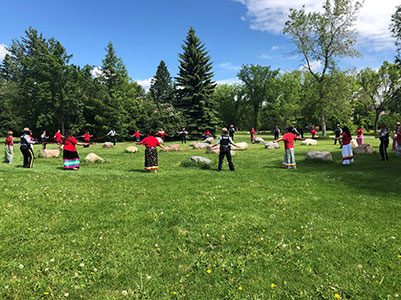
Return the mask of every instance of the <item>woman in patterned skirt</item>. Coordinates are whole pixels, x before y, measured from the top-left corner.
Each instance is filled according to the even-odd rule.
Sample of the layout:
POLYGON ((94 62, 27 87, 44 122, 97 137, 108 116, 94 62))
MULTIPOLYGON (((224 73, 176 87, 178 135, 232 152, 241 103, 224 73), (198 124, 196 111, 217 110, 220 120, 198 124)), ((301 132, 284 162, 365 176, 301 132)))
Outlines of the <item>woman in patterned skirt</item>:
POLYGON ((154 173, 157 173, 158 167, 158 159, 157 146, 158 146, 164 150, 165 150, 165 146, 161 145, 157 138, 154 137, 149 134, 146 138, 145 138, 139 143, 137 143, 143 145, 146 147, 145 152, 145 169, 147 172, 154 171, 154 173))
POLYGON ((64 139, 62 140, 63 148, 63 152, 64 170, 78 170, 80 166, 80 163, 79 156, 76 150, 76 145, 86 145, 82 143, 78 143, 76 139, 72 135, 72 130, 68 129, 66 132, 64 139))

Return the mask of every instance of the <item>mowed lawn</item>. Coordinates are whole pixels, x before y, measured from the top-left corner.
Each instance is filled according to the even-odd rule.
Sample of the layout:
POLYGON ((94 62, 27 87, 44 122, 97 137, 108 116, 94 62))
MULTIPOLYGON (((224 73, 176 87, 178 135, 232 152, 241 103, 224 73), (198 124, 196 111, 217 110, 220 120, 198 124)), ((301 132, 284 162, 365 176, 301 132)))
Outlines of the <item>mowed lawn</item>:
MULTIPOLYGON (((33 169, 23 169, 19 145, 14 146, 15 156, 13 165, 0 163, 0 299, 399 299, 401 294, 401 160, 390 150, 390 162, 382 162, 378 153, 378 140, 366 139, 376 150, 376 154, 355 156, 355 164, 349 167, 341 167, 341 150, 330 140, 319 141, 318 146, 302 146, 297 141, 295 148, 298 170, 280 169, 284 150, 266 150, 263 145, 250 145, 248 150, 237 153, 232 157, 237 171, 229 172, 226 161, 222 172, 183 167, 179 164, 194 155, 201 155, 217 162, 218 156, 184 146, 180 152, 159 153, 159 174, 143 173, 144 149, 135 154, 124 153, 127 143, 108 150, 98 146, 77 149, 82 159, 91 151, 107 160, 102 164, 83 164, 78 172, 62 170, 62 159, 37 159, 33 169), (330 151, 335 159, 333 163, 305 162, 305 153, 316 150, 330 151)), ((236 141, 249 141, 249 135, 237 135, 236 141)), ((37 144, 35 154, 41 149, 37 144)), ((4 153, 3 143, 0 150, 4 153)))

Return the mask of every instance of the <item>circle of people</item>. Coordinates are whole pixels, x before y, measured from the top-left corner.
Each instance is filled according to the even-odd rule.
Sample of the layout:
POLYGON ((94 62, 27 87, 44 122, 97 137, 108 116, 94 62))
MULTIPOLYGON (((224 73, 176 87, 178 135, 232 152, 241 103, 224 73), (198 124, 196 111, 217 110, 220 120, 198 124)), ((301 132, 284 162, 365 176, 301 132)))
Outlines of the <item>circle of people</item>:
MULTIPOLYGON (((80 166, 79 156, 76 150, 76 144, 88 148, 92 143, 90 139, 94 137, 87 130, 84 135, 77 137, 73 136, 72 130, 66 129, 64 136, 59 129, 53 137, 58 148, 63 150, 63 161, 65 170, 78 170, 80 166), (78 142, 76 138, 83 138, 83 143, 78 142)), ((286 133, 280 137, 280 130, 277 124, 273 130, 274 139, 273 143, 284 142, 285 152, 282 167, 288 169, 296 169, 296 164, 294 150, 294 140, 304 140, 304 134, 303 129, 299 131, 294 127, 290 126, 286 128, 286 133)), ((157 147, 167 150, 157 138, 149 133, 146 137, 141 140, 142 134, 137 130, 131 137, 135 138, 137 144, 145 146, 145 171, 149 171, 157 172, 158 168, 158 162, 157 147)), ((23 156, 23 168, 32 168, 35 158, 33 150, 33 145, 40 142, 44 151, 49 139, 45 130, 41 135, 38 142, 32 137, 32 133, 28 128, 24 128, 23 133, 20 138, 20 150, 23 156)), ((220 146, 219 156, 218 171, 222 171, 222 166, 225 156, 227 159, 230 171, 235 171, 231 156, 231 145, 238 147, 234 142, 234 136, 235 132, 234 125, 230 125, 229 129, 225 128, 222 129, 222 135, 218 138, 217 143, 211 146, 220 146)), ((348 127, 337 124, 334 133, 334 146, 338 142, 342 151, 343 160, 341 165, 348 166, 354 161, 352 146, 352 135, 348 127)), ((380 153, 382 161, 388 161, 388 155, 387 151, 390 141, 390 129, 383 124, 379 135, 374 137, 380 139, 380 153)), ((11 164, 13 160, 14 151, 13 149, 14 141, 13 132, 8 130, 5 142, 5 162, 11 164)), ((401 156, 401 127, 400 122, 396 122, 396 128, 392 132, 391 138, 393 139, 392 150, 395 151, 397 156, 401 156)), ((104 136, 99 138, 109 137, 111 143, 115 146, 118 134, 113 128, 104 136)), ((364 144, 363 128, 359 126, 356 132, 357 134, 356 141, 359 147, 364 144)), ((186 143, 188 132, 183 127, 179 134, 182 143, 186 143)), ((164 140, 168 135, 162 128, 155 135, 164 140)), ((255 143, 256 130, 253 127, 250 131, 251 143, 255 143)), ((310 132, 313 139, 317 139, 317 129, 314 125, 310 132)), ((207 129, 202 136, 206 139, 212 138, 212 133, 207 129)))

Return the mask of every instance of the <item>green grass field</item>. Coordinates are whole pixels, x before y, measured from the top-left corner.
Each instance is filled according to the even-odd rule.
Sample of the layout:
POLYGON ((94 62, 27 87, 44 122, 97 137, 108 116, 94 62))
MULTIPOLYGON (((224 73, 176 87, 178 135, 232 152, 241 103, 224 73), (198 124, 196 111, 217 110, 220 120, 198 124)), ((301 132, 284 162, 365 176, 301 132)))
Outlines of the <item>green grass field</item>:
MULTIPOLYGON (((341 150, 328 139, 316 146, 302 146, 297 141, 295 148, 298 170, 280 169, 284 150, 266 150, 263 145, 250 145, 248 150, 236 153, 233 159, 237 171, 229 172, 226 162, 222 172, 182 167, 181 163, 194 154, 217 160, 217 156, 184 146, 181 152, 159 152, 159 174, 143 173, 144 149, 135 154, 124 153, 125 144, 109 150, 93 145, 89 149, 78 147, 81 160, 91 151, 106 159, 104 164, 83 164, 79 171, 62 171, 62 159, 37 159, 33 169, 21 169, 22 157, 16 144, 13 165, 0 164, 0 299, 396 299, 401 296, 401 160, 390 151, 390 162, 381 162, 378 154, 356 156, 352 167, 341 167, 341 150), (329 150, 335 159, 333 163, 306 162, 304 158, 307 151, 329 150)), ((248 135, 237 135, 236 141, 249 141, 248 135)), ((378 152, 378 140, 367 139, 374 147, 378 152)), ((34 151, 39 153, 39 144, 34 151)))

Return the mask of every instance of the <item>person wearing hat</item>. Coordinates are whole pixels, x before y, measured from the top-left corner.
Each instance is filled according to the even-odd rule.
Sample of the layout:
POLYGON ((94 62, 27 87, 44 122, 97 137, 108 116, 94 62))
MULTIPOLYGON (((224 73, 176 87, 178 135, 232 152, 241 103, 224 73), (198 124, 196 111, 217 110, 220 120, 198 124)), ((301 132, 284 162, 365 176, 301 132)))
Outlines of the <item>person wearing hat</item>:
POLYGON ((29 128, 24 128, 22 136, 21 135, 20 150, 24 156, 24 160, 23 167, 26 168, 32 168, 33 166, 34 160, 33 145, 36 142, 31 139, 30 132, 29 128))
POLYGON ((231 151, 231 145, 238 147, 238 146, 234 144, 233 140, 228 136, 228 132, 227 128, 222 128, 222 132, 223 134, 218 138, 217 143, 211 146, 212 147, 219 145, 220 145, 219 162, 217 171, 221 171, 224 158, 226 155, 229 166, 230 171, 235 171, 233 162, 232 164, 231 151))
POLYGON ((5 162, 11 164, 13 159, 13 141, 14 143, 13 133, 12 131, 8 131, 5 143, 5 162))

